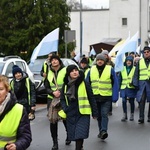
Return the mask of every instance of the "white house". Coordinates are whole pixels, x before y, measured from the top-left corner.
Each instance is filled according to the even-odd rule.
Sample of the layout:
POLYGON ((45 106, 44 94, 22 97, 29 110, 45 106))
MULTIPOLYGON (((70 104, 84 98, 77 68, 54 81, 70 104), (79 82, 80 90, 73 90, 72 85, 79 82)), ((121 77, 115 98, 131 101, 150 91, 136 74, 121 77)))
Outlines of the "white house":
POLYGON ((104 38, 117 38, 126 39, 130 33, 131 38, 138 30, 140 35, 141 47, 143 48, 148 40, 148 34, 150 29, 149 18, 149 0, 110 0, 109 5, 109 9, 83 10, 82 10, 80 14, 80 10, 73 11, 70 13, 71 21, 70 26, 71 30, 75 30, 76 32, 76 47, 75 51, 79 53, 82 49, 82 54, 84 54, 88 55, 89 49, 90 51, 89 45, 96 44, 94 43, 98 43, 104 38), (80 36, 81 30, 82 32, 82 41, 80 37, 80 36), (80 27, 81 23, 82 20, 82 30, 81 29, 80 27), (82 48, 80 48, 80 45, 82 45, 82 48))

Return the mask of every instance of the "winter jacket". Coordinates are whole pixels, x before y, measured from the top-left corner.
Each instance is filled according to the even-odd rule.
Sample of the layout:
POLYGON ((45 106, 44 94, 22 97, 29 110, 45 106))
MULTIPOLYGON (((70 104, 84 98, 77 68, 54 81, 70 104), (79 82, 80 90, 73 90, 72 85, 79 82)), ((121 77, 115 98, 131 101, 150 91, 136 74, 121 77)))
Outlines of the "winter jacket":
POLYGON ((96 102, 93 96, 91 86, 86 83, 84 79, 84 75, 83 71, 79 71, 80 75, 80 76, 75 83, 75 100, 69 101, 67 106, 65 95, 63 91, 64 91, 64 86, 68 84, 68 76, 66 75, 64 79, 64 84, 62 88, 61 96, 60 100, 61 100, 62 109, 63 109, 67 116, 66 120, 67 126, 67 131, 69 140, 76 141, 74 140, 80 139, 84 139, 88 138, 89 134, 90 122, 90 115, 85 115, 81 114, 79 110, 78 97, 78 89, 80 84, 84 81, 85 83, 88 99, 92 109, 92 115, 93 117, 97 117, 97 109, 96 102))
POLYGON ((139 67, 139 63, 141 63, 141 60, 144 59, 145 61, 145 63, 148 69, 148 65, 150 65, 150 61, 149 59, 145 59, 143 58, 141 59, 140 59, 136 66, 135 72, 133 78, 132 83, 135 87, 136 88, 138 89, 136 97, 136 99, 139 103, 140 102, 143 94, 144 90, 146 90, 146 97, 148 102, 150 102, 150 79, 144 80, 139 80, 140 78, 140 73, 139 75, 140 70, 139 67))
MULTIPOLYGON (((16 140, 14 143, 15 143, 16 147, 17 150, 25 150, 29 147, 32 140, 32 138, 30 126, 30 122, 29 122, 27 113, 24 107, 21 119, 19 123, 17 131, 16 140)), ((16 105, 16 101, 17 101, 15 96, 10 92, 11 96, 10 95, 10 99, 5 108, 3 112, 0 116, 0 123, 4 118, 7 119, 4 117, 7 117, 7 113, 16 105)), ((8 119, 10 119, 9 117, 8 119)), ((14 117, 13 119, 15 119, 14 117)), ((0 136, 2 136, 1 134, 0 136)))
POLYGON ((20 80, 21 81, 16 81, 16 80, 14 77, 10 83, 12 91, 14 92, 17 98, 17 102, 23 105, 26 109, 27 113, 29 113, 31 108, 32 107, 36 105, 36 94, 34 82, 33 84, 32 82, 28 77, 28 76, 24 71, 23 76, 20 80), (26 82, 27 77, 29 80, 29 88, 28 90, 27 84, 27 80, 26 82), (29 89, 29 94, 28 92, 29 89))

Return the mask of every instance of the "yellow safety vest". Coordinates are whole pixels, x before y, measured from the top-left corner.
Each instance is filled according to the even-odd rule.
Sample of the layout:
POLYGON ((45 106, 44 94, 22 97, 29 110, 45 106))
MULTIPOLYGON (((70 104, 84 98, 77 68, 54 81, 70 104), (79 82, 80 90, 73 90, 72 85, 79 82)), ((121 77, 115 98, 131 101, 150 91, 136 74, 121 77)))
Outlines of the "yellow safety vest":
MULTIPOLYGON (((29 78, 26 78, 26 84, 28 95, 28 101, 29 107, 31 103, 31 102, 30 96, 31 97, 30 93, 31 95, 30 90, 30 85, 29 78)), ((14 80, 11 80, 10 85, 12 90, 14 91, 14 80)))
POLYGON ((148 80, 150 77, 150 64, 148 67, 146 66, 144 58, 143 57, 140 61, 139 59, 139 80, 148 80))
POLYGON ((101 77, 99 77, 99 73, 97 67, 96 69, 96 65, 95 65, 93 66, 92 67, 90 73, 91 84, 93 92, 94 95, 98 95, 99 94, 103 96, 112 96, 112 92, 111 77, 110 79, 111 75, 111 68, 113 68, 109 65, 106 65, 101 75, 101 77))
MULTIPOLYGON (((58 86, 58 89, 61 89, 63 84, 63 80, 65 76, 66 72, 66 67, 65 67, 61 69, 58 73, 56 81, 58 86)), ((54 71, 53 73, 50 69, 48 73, 48 78, 47 78, 50 84, 51 88, 53 91, 57 90, 57 86, 53 83, 54 77, 54 71)), ((48 94, 48 98, 52 98, 54 97, 48 94)))
MULTIPOLYGON (((47 61, 45 61, 43 65, 43 72, 47 74, 48 72, 48 68, 47 61)), ((43 80, 44 82, 45 78, 44 76, 42 80, 43 80)))
POLYGON ((90 57, 89 59, 89 66, 91 66, 93 62, 93 61, 90 57))
MULTIPOLYGON (((79 87, 78 90, 78 98, 79 112, 82 114, 86 115, 90 115, 91 113, 91 108, 88 98, 86 89, 85 84, 86 83, 82 82, 79 87)), ((66 94, 65 94, 66 102, 67 106, 68 104, 68 99, 66 95, 66 94)), ((65 92, 66 93, 67 89, 67 86, 65 86, 64 90, 64 94, 65 92)))
POLYGON ((15 104, 15 106, 8 112, 0 123, 0 150, 3 150, 5 146, 8 142, 15 142, 16 140, 16 138, 18 127, 20 123, 21 117, 22 119, 23 110, 23 106, 20 104, 15 104))
POLYGON ((135 71, 135 67, 133 66, 129 74, 127 74, 127 71, 125 65, 123 71, 121 71, 122 79, 121 89, 125 89, 126 87, 130 88, 134 88, 134 86, 129 86, 129 83, 133 82, 132 81, 133 76, 135 71))

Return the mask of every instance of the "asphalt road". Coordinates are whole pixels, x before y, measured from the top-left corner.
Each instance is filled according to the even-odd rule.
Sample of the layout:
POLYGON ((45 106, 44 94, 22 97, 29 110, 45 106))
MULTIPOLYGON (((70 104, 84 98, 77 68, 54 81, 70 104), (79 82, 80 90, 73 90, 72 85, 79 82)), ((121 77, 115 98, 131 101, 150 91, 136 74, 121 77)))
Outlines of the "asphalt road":
MULTIPOLYGON (((129 121, 125 122, 121 122, 122 114, 121 100, 119 100, 119 104, 118 107, 114 106, 113 109, 113 115, 109 117, 108 138, 104 141, 98 138, 97 137, 98 133, 98 129, 97 122, 96 120, 91 119, 90 133, 89 138, 85 140, 84 145, 84 150, 149 150, 150 148, 150 123, 146 122, 147 118, 145 118, 145 123, 143 124, 138 124, 138 106, 136 102, 135 119, 133 122, 129 121)), ((32 132, 33 140, 30 147, 29 146, 28 150, 51 150, 52 145, 52 141, 51 136, 49 130, 49 122, 46 115, 47 113, 46 108, 42 107, 40 109, 40 106, 36 112, 36 119, 33 121, 31 123, 32 132)), ((75 143, 73 142, 68 146, 65 145, 66 133, 63 125, 62 122, 59 122, 59 134, 58 132, 59 141, 58 139, 59 145, 59 150, 75 150, 75 143)), ((147 115, 147 104, 146 109, 145 117, 147 115)))

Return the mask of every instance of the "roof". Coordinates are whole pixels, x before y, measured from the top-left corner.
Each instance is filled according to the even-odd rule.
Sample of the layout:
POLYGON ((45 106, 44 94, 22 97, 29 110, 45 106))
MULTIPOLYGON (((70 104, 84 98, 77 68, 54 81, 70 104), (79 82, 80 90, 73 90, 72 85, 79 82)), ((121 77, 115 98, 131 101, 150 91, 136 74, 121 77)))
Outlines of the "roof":
POLYGON ((111 51, 112 48, 120 41, 121 41, 121 38, 104 38, 98 43, 97 43, 90 45, 90 51, 92 48, 93 47, 96 53, 96 54, 101 53, 102 50, 104 49, 110 51, 111 51))

